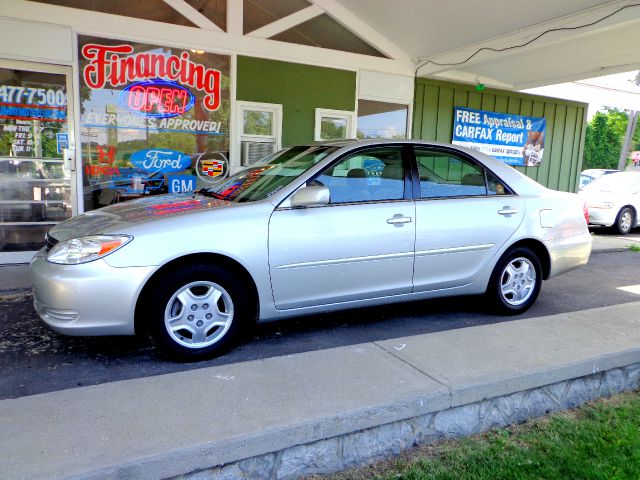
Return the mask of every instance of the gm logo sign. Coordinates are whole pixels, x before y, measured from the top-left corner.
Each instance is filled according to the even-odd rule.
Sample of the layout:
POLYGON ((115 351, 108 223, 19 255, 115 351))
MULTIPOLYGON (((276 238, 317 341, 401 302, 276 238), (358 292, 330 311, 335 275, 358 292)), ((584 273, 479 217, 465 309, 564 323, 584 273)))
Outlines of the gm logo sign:
POLYGON ((168 175, 168 181, 169 193, 178 193, 192 191, 196 190, 196 176, 192 175, 168 175))

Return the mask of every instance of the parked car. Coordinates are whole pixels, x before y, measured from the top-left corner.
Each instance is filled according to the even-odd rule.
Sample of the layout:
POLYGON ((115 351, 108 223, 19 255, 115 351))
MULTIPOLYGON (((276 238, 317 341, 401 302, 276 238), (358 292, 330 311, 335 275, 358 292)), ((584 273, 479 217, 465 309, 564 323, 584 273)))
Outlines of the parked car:
POLYGON ((612 169, 588 169, 581 172, 580 176, 579 189, 581 189, 586 185, 590 183, 596 179, 601 177, 601 176, 613 173, 618 172, 618 170, 612 169))
POLYGON ((620 234, 628 234, 632 228, 638 226, 638 213, 640 209, 640 172, 617 172, 603 176, 584 187, 579 193, 586 202, 588 207, 590 224, 609 227, 613 227, 620 234))
POLYGON ((54 226, 47 236, 47 244, 31 263, 35 308, 43 320, 58 332, 71 335, 124 335, 149 331, 158 347, 174 356, 189 359, 205 358, 221 353, 255 322, 364 306, 455 295, 484 294, 499 312, 512 315, 526 311, 535 301, 544 280, 586 264, 592 247, 583 202, 574 194, 551 191, 492 157, 462 147, 417 141, 364 141, 293 146, 198 193, 147 197, 86 213, 54 226))

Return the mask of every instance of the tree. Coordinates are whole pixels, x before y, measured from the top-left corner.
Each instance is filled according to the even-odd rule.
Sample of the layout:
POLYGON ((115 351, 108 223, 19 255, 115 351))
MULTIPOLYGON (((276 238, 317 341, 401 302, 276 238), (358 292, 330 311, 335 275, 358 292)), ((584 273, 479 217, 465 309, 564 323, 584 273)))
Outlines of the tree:
POLYGON ((588 124, 586 129, 583 168, 617 168, 619 156, 622 146, 622 138, 626 129, 627 118, 626 114, 615 109, 608 109, 603 112, 597 112, 588 124))
POLYGON ((346 138, 346 125, 342 124, 340 120, 336 119, 327 118, 322 120, 321 125, 321 129, 320 136, 323 140, 327 140, 342 139, 346 138))
MULTIPOLYGON (((606 107, 601 111, 596 113, 587 126, 586 130, 583 168, 605 168, 618 169, 629 120, 629 116, 626 111, 614 108, 606 107)), ((625 152, 625 156, 631 151, 640 149, 640 129, 636 128, 628 146, 629 151, 625 152)))

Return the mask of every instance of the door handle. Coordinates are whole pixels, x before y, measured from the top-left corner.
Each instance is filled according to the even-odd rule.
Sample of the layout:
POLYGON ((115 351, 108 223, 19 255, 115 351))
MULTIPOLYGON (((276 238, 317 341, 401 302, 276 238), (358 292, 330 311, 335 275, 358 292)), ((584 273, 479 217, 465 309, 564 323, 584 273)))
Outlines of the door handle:
POLYGON ((508 217, 510 216, 518 213, 518 210, 513 208, 509 206, 503 206, 501 210, 498 211, 498 214, 508 217))
POLYGON ((63 168, 69 171, 75 171, 76 168, 75 163, 75 150, 68 148, 63 148, 63 168))
POLYGON ((391 218, 387 219, 387 223, 392 225, 401 226, 401 224, 410 223, 412 222, 412 217, 406 217, 401 214, 396 214, 391 218))

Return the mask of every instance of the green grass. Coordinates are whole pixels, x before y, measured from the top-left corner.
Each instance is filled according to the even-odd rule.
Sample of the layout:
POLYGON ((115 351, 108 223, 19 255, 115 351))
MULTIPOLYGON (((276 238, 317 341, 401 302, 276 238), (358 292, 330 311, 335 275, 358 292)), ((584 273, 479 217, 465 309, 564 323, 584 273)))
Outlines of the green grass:
POLYGON ((343 479, 425 480, 430 479, 446 480, 555 479, 605 479, 609 480, 640 479, 640 393, 636 392, 598 401, 578 409, 529 422, 523 425, 494 431, 471 438, 416 449, 397 459, 379 463, 370 467, 343 472, 330 478, 343 479))
POLYGON ((629 246, 629 250, 633 252, 640 252, 640 245, 638 244, 633 244, 629 246))

